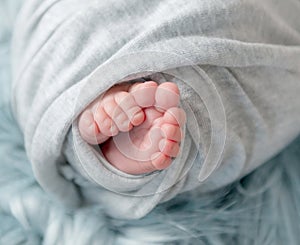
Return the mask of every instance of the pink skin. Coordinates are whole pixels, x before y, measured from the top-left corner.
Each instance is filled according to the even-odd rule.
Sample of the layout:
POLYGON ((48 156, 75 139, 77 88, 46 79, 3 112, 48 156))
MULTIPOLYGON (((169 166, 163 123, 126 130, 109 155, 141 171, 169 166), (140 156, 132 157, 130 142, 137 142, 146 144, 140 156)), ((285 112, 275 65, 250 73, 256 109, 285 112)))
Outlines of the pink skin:
POLYGON ((178 107, 179 101, 179 89, 174 83, 166 82, 159 85, 155 82, 151 81, 150 82, 129 84, 125 83, 117 85, 108 90, 104 95, 97 99, 84 110, 80 116, 79 121, 79 131, 84 140, 91 144, 101 144, 101 149, 105 157, 113 166, 122 171, 129 174, 141 174, 164 169, 170 165, 173 157, 176 157, 179 153, 179 145, 182 138, 182 128, 186 120, 184 111, 178 107))

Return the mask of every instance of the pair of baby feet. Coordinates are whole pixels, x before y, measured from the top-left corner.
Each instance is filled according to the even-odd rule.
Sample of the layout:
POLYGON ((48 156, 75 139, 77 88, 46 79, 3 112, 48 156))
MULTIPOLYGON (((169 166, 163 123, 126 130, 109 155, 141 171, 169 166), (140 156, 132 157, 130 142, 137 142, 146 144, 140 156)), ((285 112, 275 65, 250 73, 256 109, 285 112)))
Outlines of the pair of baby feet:
POLYGON ((91 144, 99 144, 104 155, 111 165, 124 172, 130 174, 142 174, 167 168, 171 163, 172 159, 178 155, 182 138, 182 128, 186 120, 185 112, 179 106, 179 90, 176 84, 170 82, 166 82, 159 85, 153 81, 148 82, 126 83, 116 85, 111 88, 104 94, 91 103, 82 113, 79 118, 79 131, 84 140, 91 144))

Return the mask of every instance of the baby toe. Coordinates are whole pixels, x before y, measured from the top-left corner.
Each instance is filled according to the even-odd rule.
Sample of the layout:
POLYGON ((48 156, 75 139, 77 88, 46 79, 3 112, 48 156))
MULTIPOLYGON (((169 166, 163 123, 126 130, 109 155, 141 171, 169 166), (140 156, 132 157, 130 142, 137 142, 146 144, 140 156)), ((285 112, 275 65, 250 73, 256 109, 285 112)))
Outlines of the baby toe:
POLYGON ((94 113, 94 118, 96 122, 99 129, 100 129, 100 133, 106 136, 114 136, 118 134, 118 129, 115 123, 105 111, 103 107, 104 106, 101 106, 97 107, 94 113))
POLYGON ((145 118, 145 115, 143 111, 139 108, 138 109, 136 108, 132 108, 132 110, 128 112, 131 114, 127 116, 130 118, 130 122, 131 122, 133 126, 137 126, 144 122, 145 118))
POLYGON ((94 116, 91 110, 86 110, 80 115, 79 119, 78 124, 80 134, 84 140, 93 145, 98 144, 99 144, 105 141, 108 137, 100 133, 100 130, 97 124, 94 119, 94 116))
POLYGON ((86 110, 84 111, 83 111, 79 118, 79 129, 82 131, 89 132, 93 134, 98 133, 99 133, 99 130, 95 125, 93 114, 91 110, 86 110))
POLYGON ((93 137, 94 139, 96 135, 100 133, 100 132, 94 120, 92 112, 90 110, 86 110, 80 115, 78 123, 79 131, 81 135, 85 140, 90 141, 93 137))
POLYGON ((163 118, 165 123, 173 124, 174 125, 178 125, 182 127, 185 124, 186 120, 186 116, 185 111, 180 108, 176 107, 171 107, 173 108, 169 108, 165 113, 163 118))
POLYGON ((120 92, 115 94, 115 100, 116 102, 125 113, 132 124, 134 126, 136 126, 140 124, 144 121, 145 116, 143 111, 142 110, 137 104, 132 94, 131 94, 127 92, 120 92))
POLYGON ((149 81, 149 82, 140 83, 132 85, 132 87, 130 87, 129 91, 133 96, 136 102, 140 107, 144 108, 153 106, 155 102, 155 96, 157 88, 157 83, 153 81, 149 81))
POLYGON ((153 154, 152 154, 151 158, 151 162, 153 166, 156 170, 162 170, 170 166, 172 159, 169 157, 160 152, 158 152, 153 154))
POLYGON ((124 132, 125 132, 129 131, 132 127, 131 123, 126 114, 115 100, 115 96, 113 96, 108 99, 103 100, 103 101, 102 105, 105 112, 119 131, 124 132))
POLYGON ((159 85, 156 91, 155 98, 155 105, 156 109, 160 111, 164 111, 172 107, 176 107, 178 106, 180 97, 179 96, 179 90, 176 84, 170 82, 166 82, 159 85))
POLYGON ((119 114, 114 116, 113 120, 116 125, 121 132, 127 132, 131 130, 133 126, 130 121, 125 112, 121 111, 118 113, 119 114))
POLYGON ((180 127, 176 125, 166 123, 161 126, 161 128, 163 137, 169 140, 176 141, 176 142, 180 142, 182 139, 182 132, 180 127))
POLYGON ((172 157, 176 157, 178 154, 180 149, 179 144, 180 143, 176 142, 166 139, 162 139, 159 143, 159 148, 162 153, 168 156, 172 157))

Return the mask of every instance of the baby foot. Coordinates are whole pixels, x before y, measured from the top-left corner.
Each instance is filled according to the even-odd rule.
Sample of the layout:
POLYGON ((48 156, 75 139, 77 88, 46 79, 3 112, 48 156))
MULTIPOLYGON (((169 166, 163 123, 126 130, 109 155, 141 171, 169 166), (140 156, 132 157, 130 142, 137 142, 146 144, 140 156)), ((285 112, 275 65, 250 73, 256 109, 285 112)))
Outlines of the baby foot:
POLYGON ((101 98, 93 102, 81 115, 79 121, 79 129, 82 136, 86 141, 92 144, 101 144, 102 151, 107 160, 114 166, 120 170, 130 174, 139 174, 167 168, 171 162, 171 158, 177 156, 179 152, 179 146, 182 136, 181 129, 185 121, 185 114, 183 110, 178 107, 179 101, 179 92, 178 88, 175 84, 167 82, 158 86, 156 83, 152 82, 129 84, 122 84, 112 88, 101 98))

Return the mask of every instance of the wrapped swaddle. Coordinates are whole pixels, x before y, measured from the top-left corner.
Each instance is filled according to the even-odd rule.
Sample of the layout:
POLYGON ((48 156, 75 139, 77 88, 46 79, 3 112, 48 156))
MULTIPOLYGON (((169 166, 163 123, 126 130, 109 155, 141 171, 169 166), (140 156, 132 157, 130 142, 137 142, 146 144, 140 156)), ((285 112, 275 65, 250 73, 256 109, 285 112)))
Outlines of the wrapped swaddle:
POLYGON ((13 107, 16 118, 24 134, 26 150, 36 178, 45 191, 69 207, 101 203, 112 216, 129 219, 143 217, 157 205, 172 198, 181 192, 193 189, 202 192, 211 191, 230 183, 248 173, 278 152, 299 134, 300 128, 300 22, 296 21, 300 8, 299 1, 217 1, 121 1, 29 0, 24 3, 14 30, 13 55, 13 107), (80 136, 77 123, 78 116, 87 105, 115 84, 125 81, 141 80, 170 81, 178 84, 181 95, 181 107, 187 112, 187 120, 180 154, 168 169, 142 175, 128 175, 114 168, 104 159, 99 148, 89 145, 80 136))

